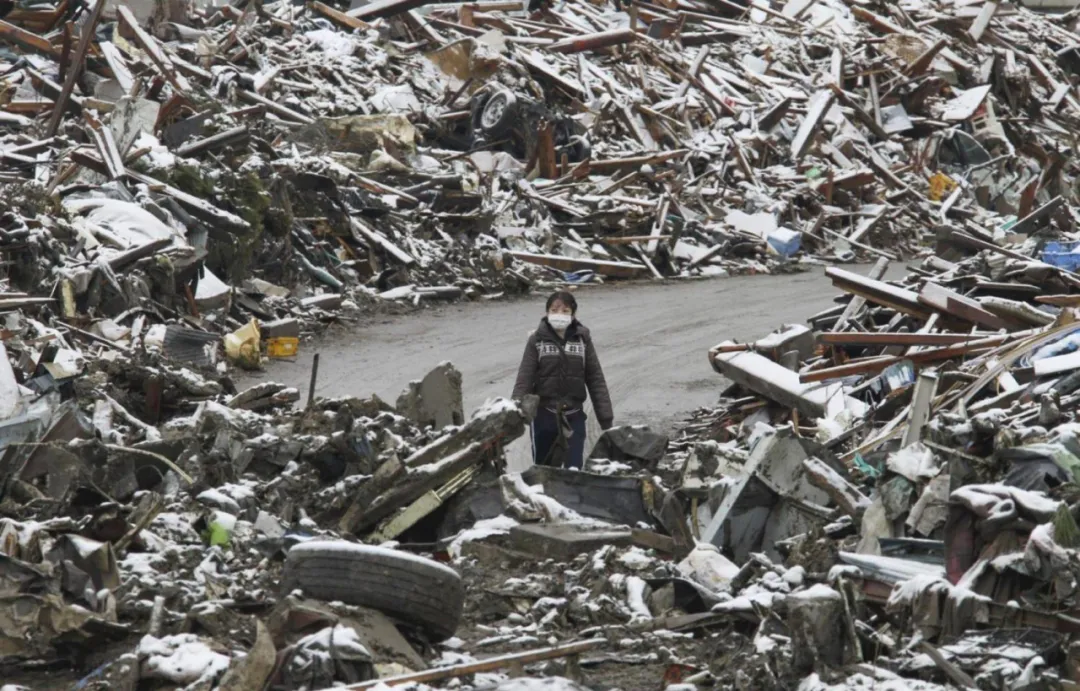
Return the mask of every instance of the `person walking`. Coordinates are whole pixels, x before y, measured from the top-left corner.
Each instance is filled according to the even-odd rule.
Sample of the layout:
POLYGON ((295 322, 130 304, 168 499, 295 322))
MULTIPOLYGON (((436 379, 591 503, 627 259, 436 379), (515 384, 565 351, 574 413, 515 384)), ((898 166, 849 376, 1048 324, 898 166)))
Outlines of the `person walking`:
POLYGON ((589 329, 575 318, 578 306, 574 295, 562 291, 551 294, 546 303, 546 314, 535 331, 530 334, 518 372, 512 397, 519 402, 525 395, 536 394, 541 402, 531 428, 533 459, 536 464, 581 469, 583 462, 587 417, 583 409, 587 395, 591 399, 600 427, 606 431, 613 425, 614 413, 606 381, 589 329))

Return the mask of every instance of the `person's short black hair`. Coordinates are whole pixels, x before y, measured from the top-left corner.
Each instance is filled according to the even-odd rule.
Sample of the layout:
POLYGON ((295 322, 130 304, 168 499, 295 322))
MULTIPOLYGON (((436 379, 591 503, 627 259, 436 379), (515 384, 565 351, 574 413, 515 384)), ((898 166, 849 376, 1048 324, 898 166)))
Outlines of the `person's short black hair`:
POLYGON ((561 302, 571 308, 572 315, 576 315, 577 307, 577 303, 575 297, 570 293, 566 291, 558 291, 553 293, 548 297, 545 310, 550 311, 551 307, 556 301, 561 302))

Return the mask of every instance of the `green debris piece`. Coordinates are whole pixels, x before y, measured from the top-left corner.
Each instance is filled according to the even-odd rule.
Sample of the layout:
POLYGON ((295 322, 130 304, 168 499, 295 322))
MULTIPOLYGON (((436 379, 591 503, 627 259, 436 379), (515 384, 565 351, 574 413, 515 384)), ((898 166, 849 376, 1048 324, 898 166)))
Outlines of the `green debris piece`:
POLYGON ((219 546, 228 547, 230 543, 230 532, 228 528, 216 521, 210 523, 206 536, 210 546, 219 546))
POLYGON ((1053 520, 1055 542, 1062 547, 1070 549, 1080 546, 1080 529, 1067 504, 1062 502, 1059 506, 1053 520))
POLYGON ((815 180, 820 178, 823 176, 823 172, 819 167, 814 167, 809 169, 806 173, 806 178, 809 180, 815 180))
POLYGON ((882 473, 879 469, 869 465, 859 453, 856 453, 854 460, 854 466, 870 477, 875 478, 879 477, 882 473))

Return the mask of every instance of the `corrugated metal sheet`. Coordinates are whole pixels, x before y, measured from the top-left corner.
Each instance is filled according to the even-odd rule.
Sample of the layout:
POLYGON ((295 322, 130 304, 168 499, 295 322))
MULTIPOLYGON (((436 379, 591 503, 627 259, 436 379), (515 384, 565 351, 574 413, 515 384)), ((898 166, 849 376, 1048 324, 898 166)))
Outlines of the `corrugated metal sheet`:
POLYGON ((176 325, 168 325, 164 340, 164 352, 167 357, 175 361, 210 367, 214 365, 212 354, 221 339, 219 335, 209 333, 176 325))

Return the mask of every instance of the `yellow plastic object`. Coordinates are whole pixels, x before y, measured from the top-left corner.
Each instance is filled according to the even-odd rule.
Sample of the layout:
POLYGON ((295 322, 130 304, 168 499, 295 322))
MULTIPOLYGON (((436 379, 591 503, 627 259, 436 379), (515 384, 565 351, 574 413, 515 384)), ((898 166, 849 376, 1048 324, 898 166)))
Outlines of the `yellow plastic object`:
POLYGON ((295 337, 280 337, 267 340, 267 356, 273 358, 285 358, 297 356, 299 345, 299 339, 295 337))
POLYGON ((957 183, 947 175, 939 171, 934 174, 929 180, 929 199, 933 201, 940 201, 944 199, 946 195, 950 193, 957 187, 957 183))
POLYGON ((225 336, 224 343, 226 354, 229 360, 247 369, 255 369, 259 367, 261 361, 260 346, 260 332, 257 321, 253 319, 248 324, 225 336))

